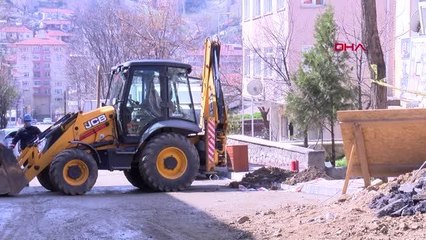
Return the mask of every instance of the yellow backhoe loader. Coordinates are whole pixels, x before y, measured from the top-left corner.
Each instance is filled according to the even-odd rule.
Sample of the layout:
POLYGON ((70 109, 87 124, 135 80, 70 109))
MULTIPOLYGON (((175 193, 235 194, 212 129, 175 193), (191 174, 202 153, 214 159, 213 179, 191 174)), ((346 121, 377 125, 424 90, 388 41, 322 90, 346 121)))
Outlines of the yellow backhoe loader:
POLYGON ((157 191, 174 191, 183 190, 190 186, 198 174, 214 174, 216 166, 226 166, 225 151, 227 124, 227 116, 219 74, 220 44, 218 40, 207 39, 205 43, 205 54, 201 93, 201 110, 198 115, 194 102, 189 75, 192 67, 188 64, 166 60, 153 60, 129 61, 112 68, 107 100, 101 108, 88 112, 80 112, 67 114, 42 133, 35 142, 23 150, 17 160, 6 146, 0 145, 0 194, 17 194, 36 176, 43 187, 49 190, 71 195, 79 195, 91 190, 97 180, 98 170, 121 170, 132 185, 141 188, 147 188, 157 191))

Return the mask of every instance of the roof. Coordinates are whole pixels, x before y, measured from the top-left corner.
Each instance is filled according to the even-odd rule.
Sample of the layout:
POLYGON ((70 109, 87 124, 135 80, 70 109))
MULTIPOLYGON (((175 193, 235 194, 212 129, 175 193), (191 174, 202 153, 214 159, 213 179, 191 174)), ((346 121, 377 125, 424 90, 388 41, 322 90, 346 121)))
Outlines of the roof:
POLYGON ((32 31, 24 26, 7 26, 2 28, 1 27, 0 32, 13 33, 32 33, 32 31))
POLYGON ((33 38, 25 40, 15 43, 17 45, 55 45, 66 45, 66 43, 62 41, 56 39, 50 38, 33 38))
POLYGON ((73 11, 69 9, 52 8, 43 8, 39 9, 39 12, 46 13, 54 13, 69 14, 69 15, 74 14, 74 11, 73 11))
POLYGON ((114 70, 118 68, 124 67, 151 66, 165 65, 173 67, 185 68, 190 70, 192 68, 191 65, 184 63, 172 60, 160 59, 149 59, 145 60, 134 60, 123 63, 116 66, 112 68, 114 70))
POLYGON ((66 36, 71 36, 72 34, 67 33, 57 30, 47 30, 46 33, 47 36, 51 37, 66 36))
POLYGON ((46 19, 48 20, 42 20, 42 23, 45 24, 71 24, 71 21, 67 20, 52 20, 46 19))

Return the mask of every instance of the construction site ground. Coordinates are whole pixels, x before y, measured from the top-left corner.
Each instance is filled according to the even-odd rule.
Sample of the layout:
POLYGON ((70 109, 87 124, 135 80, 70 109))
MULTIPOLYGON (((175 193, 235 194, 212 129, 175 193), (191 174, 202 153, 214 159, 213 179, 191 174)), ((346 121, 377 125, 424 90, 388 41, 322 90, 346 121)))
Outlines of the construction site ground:
POLYGON ((229 179, 213 180, 197 180, 190 189, 184 192, 164 193, 141 192, 130 185, 120 172, 101 171, 97 183, 92 191, 82 196, 65 196, 47 191, 35 180, 17 196, 0 197, 0 239, 424 239, 426 235, 426 218, 421 214, 404 217, 386 217, 378 218, 368 205, 377 192, 376 190, 359 190, 357 181, 351 182, 353 193, 342 199, 339 193, 332 192, 342 183, 334 180, 315 180, 295 185, 282 185, 285 190, 269 190, 265 188, 232 188, 228 185, 233 181, 229 179), (332 186, 333 191, 320 194, 310 189, 319 189, 332 186))

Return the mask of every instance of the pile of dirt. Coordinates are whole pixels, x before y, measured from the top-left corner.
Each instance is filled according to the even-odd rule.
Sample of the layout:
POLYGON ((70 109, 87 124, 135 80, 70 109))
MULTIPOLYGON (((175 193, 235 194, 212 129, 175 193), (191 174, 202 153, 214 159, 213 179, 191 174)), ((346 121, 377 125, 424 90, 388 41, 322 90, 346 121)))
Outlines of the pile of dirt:
POLYGON ((231 182, 229 187, 237 188, 241 185, 247 188, 251 188, 255 189, 264 188, 268 189, 273 190, 279 189, 282 182, 283 182, 294 174, 291 171, 273 167, 263 167, 251 173, 246 174, 244 178, 239 182, 231 182))
POLYGON ((310 181, 315 179, 322 178, 329 180, 330 180, 334 179, 330 177, 326 174, 324 169, 322 169, 322 170, 315 167, 311 167, 298 173, 289 178, 285 181, 285 184, 294 185, 298 183, 310 181))
POLYGON ((395 217, 388 216, 378 217, 376 210, 372 210, 369 205, 381 197, 377 196, 389 196, 397 187, 398 191, 402 185, 414 182, 417 187, 421 181, 423 174, 413 176, 413 172, 401 176, 388 183, 370 187, 352 195, 348 195, 313 205, 291 205, 283 206, 278 209, 271 209, 275 213, 267 215, 262 214, 248 215, 249 221, 241 224, 236 223, 238 227, 254 234, 254 238, 265 239, 281 239, 284 237, 287 239, 402 239, 425 239, 426 233, 426 215, 419 211, 415 212, 414 215, 395 217))

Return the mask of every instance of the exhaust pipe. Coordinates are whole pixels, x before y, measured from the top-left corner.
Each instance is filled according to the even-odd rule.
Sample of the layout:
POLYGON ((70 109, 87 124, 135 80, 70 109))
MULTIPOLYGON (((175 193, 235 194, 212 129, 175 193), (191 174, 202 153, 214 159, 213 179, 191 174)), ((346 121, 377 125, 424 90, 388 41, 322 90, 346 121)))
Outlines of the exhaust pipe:
POLYGON ((12 150, 9 149, 0 143, 0 195, 11 195, 19 193, 28 183, 28 180, 26 179, 23 171, 19 165, 14 155, 12 150))

